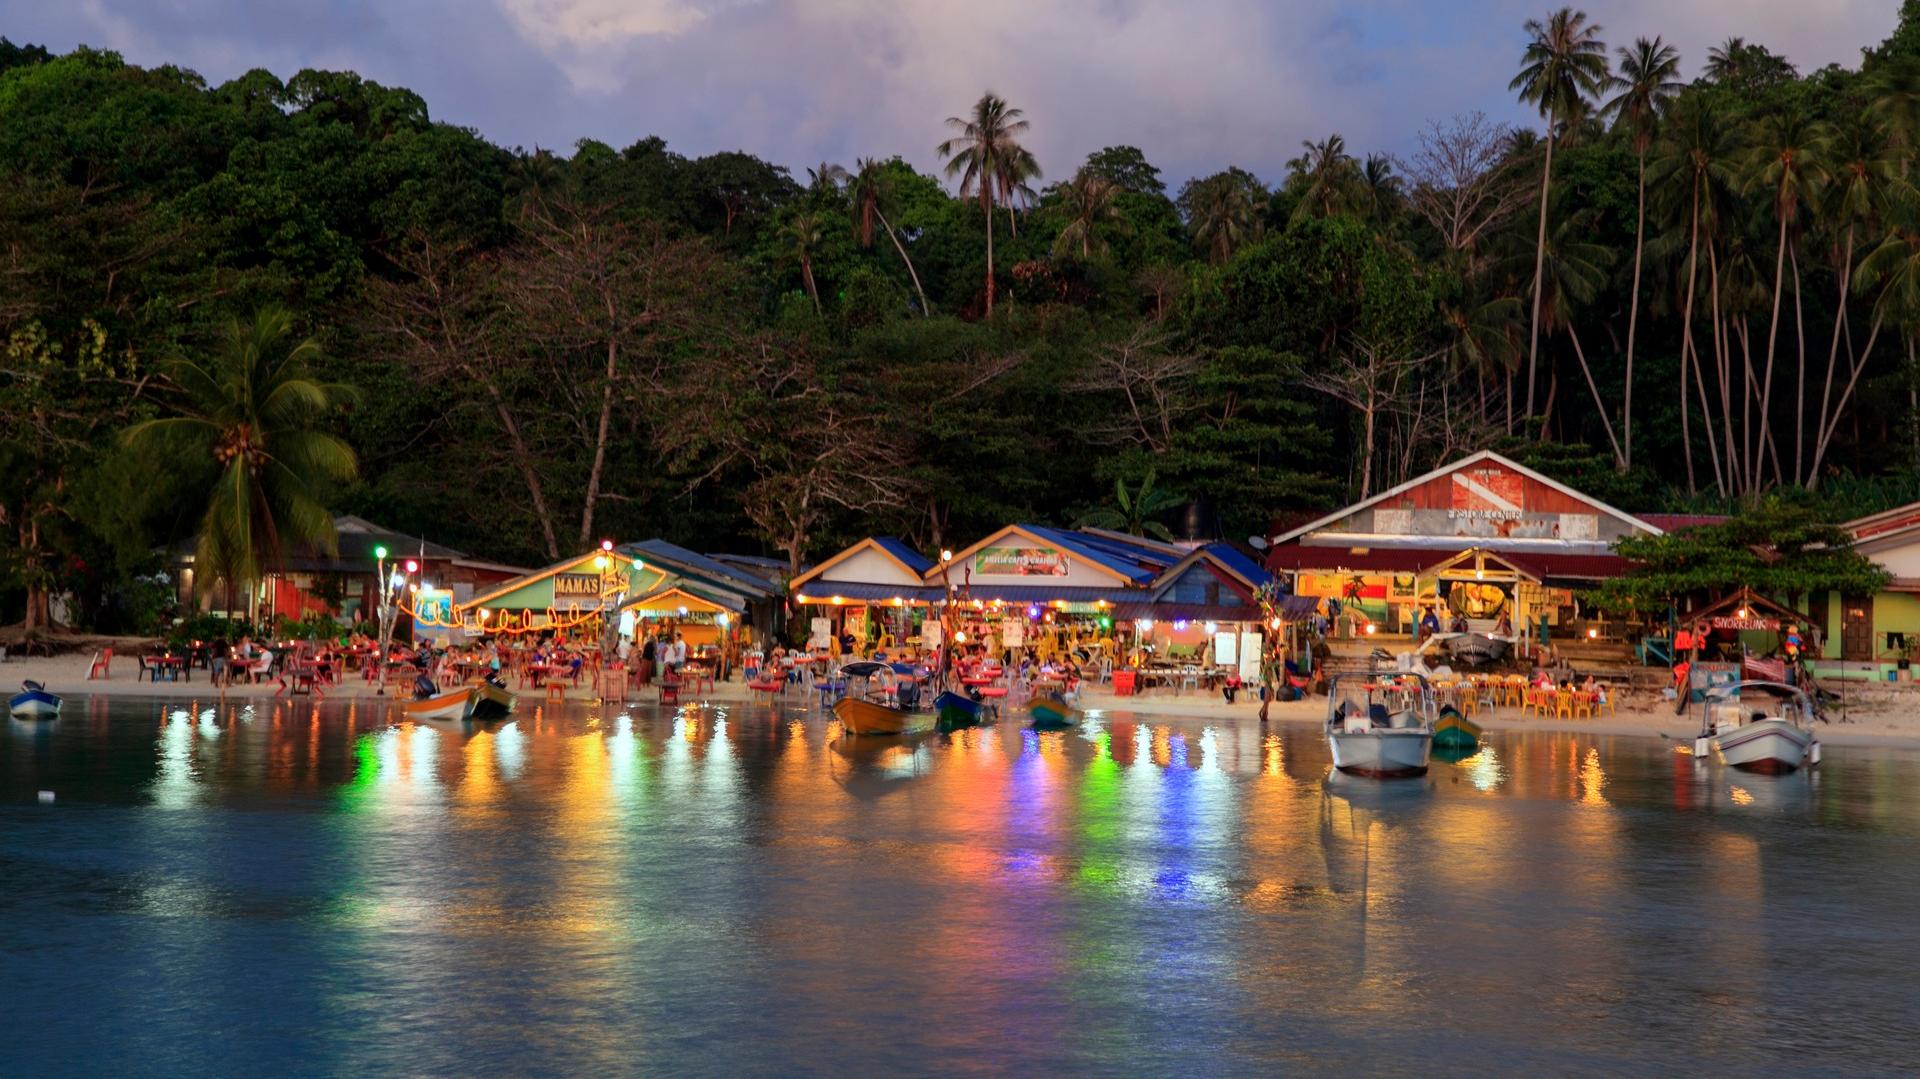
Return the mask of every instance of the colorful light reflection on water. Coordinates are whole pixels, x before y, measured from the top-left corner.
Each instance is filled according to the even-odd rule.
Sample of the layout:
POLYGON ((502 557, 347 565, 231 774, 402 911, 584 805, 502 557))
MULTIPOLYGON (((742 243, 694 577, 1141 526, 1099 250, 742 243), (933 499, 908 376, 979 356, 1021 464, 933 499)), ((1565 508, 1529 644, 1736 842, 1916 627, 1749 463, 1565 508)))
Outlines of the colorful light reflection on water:
POLYGON ((1920 883, 1920 754, 1832 748, 1818 777, 1732 776, 1652 740, 1561 734, 1496 737, 1481 753, 1401 784, 1326 778, 1327 751, 1311 728, 1095 716, 1073 731, 1040 733, 1014 726, 851 744, 821 715, 749 707, 536 709, 483 728, 411 724, 370 703, 233 707, 77 700, 58 724, 11 724, 0 736, 0 962, 16 1001, 0 1044, 0 1074, 514 1074, 1069 1071, 1226 1074, 1419 1066, 1432 1071, 1892 1070, 1920 1058, 1908 1012, 1920 993, 1910 901, 1920 883))

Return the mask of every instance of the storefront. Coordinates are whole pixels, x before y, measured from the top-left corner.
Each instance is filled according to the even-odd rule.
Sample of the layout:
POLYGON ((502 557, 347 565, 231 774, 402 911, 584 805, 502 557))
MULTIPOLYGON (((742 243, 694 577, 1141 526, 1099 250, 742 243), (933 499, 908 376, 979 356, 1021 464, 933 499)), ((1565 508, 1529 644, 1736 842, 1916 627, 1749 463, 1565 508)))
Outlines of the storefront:
POLYGON ((1535 641, 1583 615, 1576 592, 1624 571, 1627 564, 1611 547, 1627 535, 1658 535, 1663 530, 1647 519, 1623 512, 1488 450, 1466 458, 1312 522, 1272 537, 1266 557, 1267 568, 1289 582, 1294 595, 1316 599, 1336 635, 1413 636, 1424 612, 1432 611, 1443 626, 1457 618, 1490 629, 1506 623, 1516 638, 1535 641))

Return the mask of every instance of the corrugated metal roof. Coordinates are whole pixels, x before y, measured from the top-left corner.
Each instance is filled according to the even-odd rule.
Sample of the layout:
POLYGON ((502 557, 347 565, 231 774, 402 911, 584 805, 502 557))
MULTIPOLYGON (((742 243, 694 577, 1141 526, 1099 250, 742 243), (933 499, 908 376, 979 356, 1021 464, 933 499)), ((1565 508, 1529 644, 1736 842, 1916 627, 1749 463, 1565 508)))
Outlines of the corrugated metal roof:
MULTIPOLYGON (((1022 524, 1018 527, 1060 547, 1137 582, 1149 581, 1157 571, 1152 565, 1142 566, 1150 552, 1143 548, 1138 548, 1082 533, 1031 524, 1022 524)), ((1166 561, 1156 555, 1160 563, 1158 568, 1164 568, 1166 561)))
POLYGON ((900 539, 890 536, 873 536, 872 541, 888 553, 906 565, 914 572, 924 576, 934 565, 933 561, 919 553, 900 539))
POLYGON ((754 595, 758 598, 770 598, 778 591, 770 582, 739 569, 714 560, 706 556, 655 537, 649 540, 623 545, 622 550, 640 556, 643 561, 651 560, 658 563, 683 569, 715 579, 714 583, 727 586, 732 590, 754 595))
POLYGON ((1271 574, 1254 559, 1230 544, 1223 542, 1214 542, 1206 545, 1203 549, 1206 553, 1234 572, 1244 577, 1257 588, 1270 579, 1271 574))

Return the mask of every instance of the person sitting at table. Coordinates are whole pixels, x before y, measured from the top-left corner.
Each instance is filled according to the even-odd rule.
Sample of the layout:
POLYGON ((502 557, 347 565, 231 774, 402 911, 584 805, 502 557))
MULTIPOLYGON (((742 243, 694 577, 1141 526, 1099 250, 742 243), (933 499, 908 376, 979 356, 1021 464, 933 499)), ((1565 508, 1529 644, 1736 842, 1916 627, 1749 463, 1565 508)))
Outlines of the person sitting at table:
POLYGON ((687 648, 682 634, 676 631, 673 635, 671 644, 668 651, 668 670, 676 678, 680 677, 682 669, 687 661, 687 648))
POLYGON ((256 649, 250 662, 246 667, 250 682, 257 682, 271 673, 275 656, 272 650, 264 647, 256 649))

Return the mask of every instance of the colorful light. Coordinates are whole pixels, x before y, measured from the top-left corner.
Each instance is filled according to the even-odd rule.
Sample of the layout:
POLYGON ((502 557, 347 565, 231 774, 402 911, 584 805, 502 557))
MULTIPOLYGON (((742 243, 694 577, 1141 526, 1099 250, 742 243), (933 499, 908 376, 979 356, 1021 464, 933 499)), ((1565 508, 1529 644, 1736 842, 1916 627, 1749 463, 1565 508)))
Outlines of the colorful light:
POLYGON ((1103 616, 1098 619, 1099 624, 1102 629, 1110 629, 1112 624, 1111 617, 1103 616))
POLYGON ((1030 603, 1026 611, 1030 620, 1038 620, 1040 615, 1039 606, 1030 603))
POLYGON ((1186 630, 1189 624, 1186 619, 1176 619, 1173 624, 1173 627, 1176 632, 1182 632, 1186 630))
POLYGON ((374 552, 376 559, 383 560, 388 556, 388 549, 383 545, 375 548, 374 552))
POLYGON ((613 542, 609 539, 603 539, 600 544, 600 549, 604 552, 610 552, 613 548, 613 542))
POLYGON ((409 575, 419 571, 419 565, 417 561, 409 558, 405 563, 405 570, 409 575))
POLYGON ((1377 628, 1375 624, 1368 622, 1365 627, 1365 633, 1368 635, 1375 635, 1377 628))

